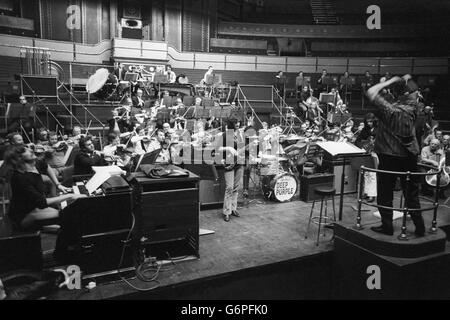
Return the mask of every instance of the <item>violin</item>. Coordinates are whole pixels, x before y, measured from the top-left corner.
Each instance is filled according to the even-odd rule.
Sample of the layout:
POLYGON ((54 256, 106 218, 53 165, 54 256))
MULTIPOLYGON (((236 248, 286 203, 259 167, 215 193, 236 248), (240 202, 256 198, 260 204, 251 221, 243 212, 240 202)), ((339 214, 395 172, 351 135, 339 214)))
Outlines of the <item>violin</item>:
POLYGON ((54 145, 51 147, 57 152, 63 152, 67 151, 68 147, 68 145, 66 141, 60 141, 58 142, 54 145))

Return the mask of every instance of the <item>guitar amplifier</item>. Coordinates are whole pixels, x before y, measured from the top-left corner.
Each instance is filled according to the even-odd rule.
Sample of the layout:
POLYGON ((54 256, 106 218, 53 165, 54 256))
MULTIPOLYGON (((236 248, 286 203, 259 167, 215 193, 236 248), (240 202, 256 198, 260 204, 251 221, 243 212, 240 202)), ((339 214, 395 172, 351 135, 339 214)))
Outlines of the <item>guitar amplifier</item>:
POLYGON ((321 197, 315 194, 314 189, 318 187, 327 187, 332 188, 334 185, 334 174, 315 174, 311 175, 305 175, 300 177, 300 200, 306 202, 311 202, 320 198, 321 197))

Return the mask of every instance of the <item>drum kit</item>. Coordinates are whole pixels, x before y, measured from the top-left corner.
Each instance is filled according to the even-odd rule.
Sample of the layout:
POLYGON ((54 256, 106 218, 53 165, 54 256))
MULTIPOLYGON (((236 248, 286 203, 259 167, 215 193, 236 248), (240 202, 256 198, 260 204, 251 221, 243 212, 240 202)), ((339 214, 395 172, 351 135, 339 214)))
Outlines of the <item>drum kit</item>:
POLYGON ((296 193, 298 188, 298 181, 291 169, 291 162, 289 158, 270 155, 263 155, 262 157, 257 159, 258 170, 261 178, 261 189, 264 197, 269 200, 281 202, 290 201, 296 193))

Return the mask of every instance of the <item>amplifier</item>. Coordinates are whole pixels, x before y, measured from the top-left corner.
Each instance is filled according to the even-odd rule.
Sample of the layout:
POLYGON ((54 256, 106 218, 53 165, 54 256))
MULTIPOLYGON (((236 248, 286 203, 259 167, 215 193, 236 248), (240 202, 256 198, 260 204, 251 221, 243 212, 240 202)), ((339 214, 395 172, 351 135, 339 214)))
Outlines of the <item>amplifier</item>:
POLYGON ((305 175, 300 177, 300 200, 306 202, 311 202, 315 200, 320 199, 320 196, 317 196, 314 192, 315 187, 327 187, 332 188, 334 181, 334 174, 314 174, 312 175, 305 175))

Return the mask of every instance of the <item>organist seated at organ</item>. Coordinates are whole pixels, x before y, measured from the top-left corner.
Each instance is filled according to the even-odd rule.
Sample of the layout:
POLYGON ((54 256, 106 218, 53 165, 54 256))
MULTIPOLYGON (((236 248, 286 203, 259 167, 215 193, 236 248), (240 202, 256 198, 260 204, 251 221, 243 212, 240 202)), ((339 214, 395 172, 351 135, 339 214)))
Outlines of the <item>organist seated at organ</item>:
POLYGON ((23 229, 35 228, 42 225, 59 223, 59 210, 53 208, 65 201, 70 200, 74 200, 85 197, 85 195, 65 194, 52 197, 46 197, 45 192, 44 182, 41 175, 36 167, 36 163, 37 157, 31 149, 24 146, 10 146, 5 154, 5 161, 14 169, 11 179, 12 197, 10 201, 10 205, 9 216, 16 228, 23 229))

